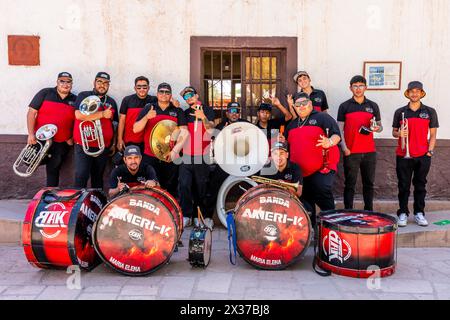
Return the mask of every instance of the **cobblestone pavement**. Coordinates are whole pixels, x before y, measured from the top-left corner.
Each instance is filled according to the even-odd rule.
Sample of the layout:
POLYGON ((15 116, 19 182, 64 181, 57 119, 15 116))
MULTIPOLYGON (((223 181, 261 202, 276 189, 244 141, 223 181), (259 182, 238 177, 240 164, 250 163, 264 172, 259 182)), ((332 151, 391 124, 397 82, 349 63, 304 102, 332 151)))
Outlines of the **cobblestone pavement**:
POLYGON ((0 246, 0 299, 153 299, 276 299, 441 299, 450 299, 450 248, 399 249, 397 271, 393 276, 387 278, 366 280, 337 276, 321 277, 314 273, 311 266, 313 253, 311 246, 303 259, 285 271, 258 271, 239 258, 236 267, 229 263, 226 229, 218 228, 213 233, 213 250, 211 264, 205 269, 193 269, 187 261, 187 231, 183 236, 184 246, 174 253, 169 264, 146 277, 128 277, 117 273, 103 264, 90 272, 82 272, 79 278, 76 273, 68 273, 64 270, 40 270, 28 264, 20 246, 0 246))

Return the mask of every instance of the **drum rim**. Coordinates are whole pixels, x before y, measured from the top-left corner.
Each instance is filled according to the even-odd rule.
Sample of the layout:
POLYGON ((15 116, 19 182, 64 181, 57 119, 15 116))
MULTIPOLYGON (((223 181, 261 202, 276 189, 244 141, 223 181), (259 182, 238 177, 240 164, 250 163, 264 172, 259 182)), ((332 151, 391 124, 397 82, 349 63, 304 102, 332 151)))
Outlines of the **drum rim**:
MULTIPOLYGON (((97 239, 97 225, 100 220, 101 216, 109 204, 110 204, 114 201, 131 195, 130 193, 119 196, 113 199, 104 206, 101 211, 98 215, 97 219, 93 225, 92 239, 95 251, 101 259, 108 267, 117 272, 129 276, 145 276, 152 273, 156 271, 166 264, 168 264, 175 250, 177 243, 178 238, 176 236, 175 239, 174 244, 169 254, 165 260, 158 265, 152 269, 144 272, 132 272, 119 269, 114 267, 99 249, 97 239)), ((170 214, 170 218, 173 220, 176 232, 178 232, 178 227, 176 222, 172 214, 170 214)), ((164 205, 159 198, 155 198, 159 202, 164 205)), ((148 197, 149 195, 142 193, 138 193, 148 197)))
MULTIPOLYGON (((356 269, 341 267, 334 265, 322 260, 318 255, 317 258, 317 265, 322 268, 331 272, 337 275, 355 278, 368 278, 374 274, 368 274, 369 271, 356 269), (335 270, 344 271, 342 272, 335 272, 335 270), (360 276, 354 276, 358 274, 360 276)), ((379 270, 380 274, 380 277, 386 277, 394 274, 396 270, 397 264, 397 260, 395 260, 393 264, 389 266, 383 268, 379 270), (392 271, 392 274, 386 275, 386 271, 392 271)))
POLYGON ((307 211, 304 207, 300 200, 296 197, 290 192, 281 188, 264 184, 261 184, 250 189, 245 193, 241 197, 238 201, 233 214, 234 220, 236 216, 238 204, 242 205, 253 199, 253 197, 241 202, 240 200, 254 189, 253 191, 261 189, 261 190, 266 191, 270 189, 281 191, 283 191, 288 194, 290 198, 297 202, 303 211, 307 219, 308 223, 308 236, 307 241, 303 249, 298 256, 294 258, 289 262, 282 266, 268 267, 259 265, 255 265, 252 261, 243 254, 237 243, 236 244, 237 250, 241 257, 248 263, 252 266, 258 269, 265 270, 281 270, 285 269, 302 259, 306 253, 306 252, 309 247, 312 240, 312 225, 311 220, 307 211), (264 186, 269 186, 270 188, 263 189, 264 186))
POLYGON ((318 226, 322 226, 328 229, 341 232, 357 234, 364 234, 373 235, 384 234, 394 232, 398 230, 397 219, 387 214, 383 213, 364 210, 349 209, 339 209, 337 210, 329 210, 320 212, 318 216, 318 226), (333 223, 323 219, 323 216, 332 213, 361 213, 369 215, 374 215, 385 218, 394 224, 382 227, 369 227, 351 226, 347 226, 341 225, 337 223, 333 223))

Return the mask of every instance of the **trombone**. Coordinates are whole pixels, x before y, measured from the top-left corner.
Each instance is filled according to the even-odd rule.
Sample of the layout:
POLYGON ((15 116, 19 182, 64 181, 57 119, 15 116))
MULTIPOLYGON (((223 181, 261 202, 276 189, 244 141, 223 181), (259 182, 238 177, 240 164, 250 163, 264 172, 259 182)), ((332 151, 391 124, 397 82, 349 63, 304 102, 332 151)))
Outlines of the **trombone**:
POLYGON ((52 139, 57 132, 57 127, 53 124, 46 124, 48 125, 41 126, 36 132, 37 143, 35 145, 29 144, 24 147, 16 160, 13 165, 13 169, 15 173, 19 176, 24 177, 28 177, 32 175, 35 171, 39 165, 46 156, 49 149, 52 143, 52 139), (24 166, 27 168, 23 171, 19 170, 24 166))
POLYGON ((405 119, 405 114, 406 113, 402 112, 402 124, 400 128, 400 131, 408 130, 408 133, 406 137, 401 137, 401 149, 403 152, 406 148, 406 153, 404 157, 404 159, 411 159, 409 147, 409 128, 408 119, 405 119))
POLYGON ((259 176, 251 176, 251 179, 256 182, 262 184, 266 184, 280 188, 288 191, 292 191, 295 193, 297 192, 299 185, 299 183, 291 183, 272 179, 259 176))
MULTIPOLYGON (((86 120, 79 123, 79 128, 81 135, 82 145, 84 153, 90 156, 95 157, 99 156, 104 150, 105 146, 103 134, 100 120, 90 121, 92 120, 86 120), (99 150, 94 152, 89 151, 89 142, 97 142, 99 150)), ((101 104, 101 101, 99 97, 95 95, 92 95, 87 97, 81 102, 79 110, 84 115, 89 115, 93 114, 98 111, 101 104)))

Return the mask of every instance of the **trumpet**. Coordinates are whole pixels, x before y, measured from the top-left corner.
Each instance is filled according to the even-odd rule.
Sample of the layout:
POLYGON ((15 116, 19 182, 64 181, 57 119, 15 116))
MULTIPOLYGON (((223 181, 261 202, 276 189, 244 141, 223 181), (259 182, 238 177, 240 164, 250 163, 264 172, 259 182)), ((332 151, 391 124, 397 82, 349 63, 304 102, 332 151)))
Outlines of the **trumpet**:
POLYGON ((52 143, 52 139, 57 132, 57 127, 53 124, 46 124, 48 125, 41 126, 36 132, 37 143, 35 145, 27 144, 22 150, 20 154, 16 160, 13 165, 13 169, 15 173, 19 176, 24 177, 28 177, 32 175, 35 171, 39 165, 46 156, 49 149, 52 143), (23 165, 27 168, 23 171, 20 170, 23 165))
POLYGON ((403 152, 406 148, 406 153, 404 157, 404 159, 409 159, 411 158, 409 148, 409 126, 408 121, 409 120, 405 119, 405 115, 403 111, 402 114, 402 123, 399 131, 408 130, 408 133, 406 137, 401 137, 401 148, 403 152))
MULTIPOLYGON (((79 123, 79 128, 81 135, 82 144, 83 150, 86 154, 93 157, 97 157, 104 151, 105 147, 104 139, 100 120, 90 121, 92 120, 86 120, 79 123), (97 142, 99 150, 94 152, 89 151, 89 142, 97 142)), ((101 104, 101 101, 99 97, 95 95, 92 95, 87 97, 81 102, 80 107, 80 112, 84 115, 89 115, 93 114, 98 111, 101 104)))
POLYGON ((295 193, 297 192, 299 185, 299 183, 291 183, 283 181, 277 180, 272 179, 259 176, 251 176, 250 178, 254 181, 261 184, 266 184, 280 188, 288 191, 292 191, 295 193))
MULTIPOLYGON (((322 148, 323 161, 323 165, 320 171, 320 173, 324 174, 328 174, 331 170, 329 168, 329 149, 326 149, 322 148)), ((329 128, 326 128, 326 136, 328 139, 329 133, 329 128)))

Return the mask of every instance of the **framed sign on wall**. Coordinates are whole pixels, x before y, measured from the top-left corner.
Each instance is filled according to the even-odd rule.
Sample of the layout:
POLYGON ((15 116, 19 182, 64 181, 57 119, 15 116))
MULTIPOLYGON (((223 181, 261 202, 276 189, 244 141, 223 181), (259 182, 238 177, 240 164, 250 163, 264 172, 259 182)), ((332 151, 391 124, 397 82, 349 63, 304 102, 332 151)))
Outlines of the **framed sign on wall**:
POLYGON ((365 61, 364 64, 364 71, 363 69, 364 76, 367 80, 367 90, 401 90, 401 84, 402 62, 398 61, 389 61, 385 62, 381 61, 365 61))

